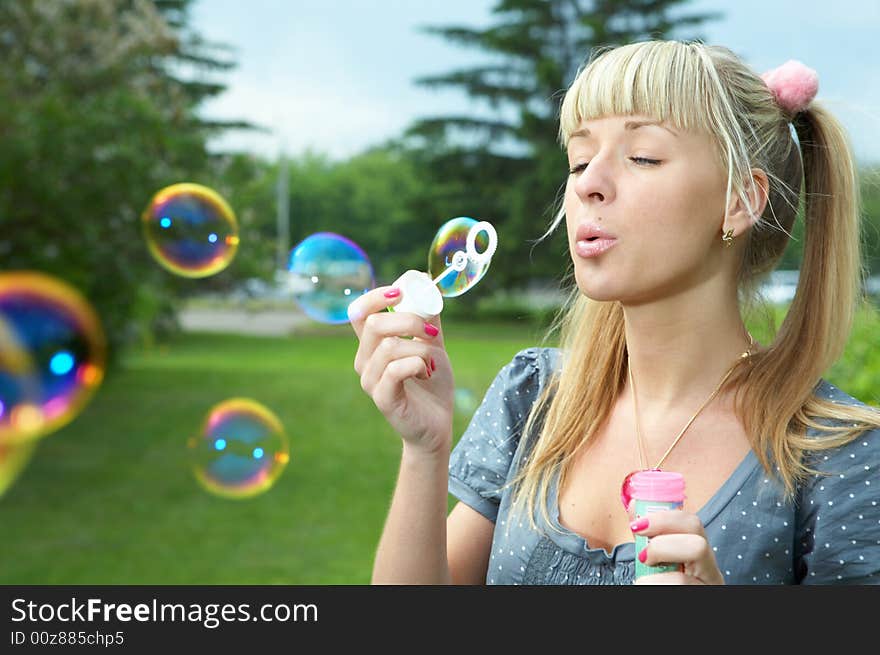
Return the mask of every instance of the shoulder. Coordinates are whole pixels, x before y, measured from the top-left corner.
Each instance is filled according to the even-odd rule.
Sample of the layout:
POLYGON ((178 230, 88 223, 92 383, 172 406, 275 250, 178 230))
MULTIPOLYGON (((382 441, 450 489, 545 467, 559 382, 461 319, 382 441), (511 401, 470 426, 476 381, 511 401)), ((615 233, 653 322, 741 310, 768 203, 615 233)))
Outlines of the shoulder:
MULTIPOLYGON (((874 411, 880 421, 880 408, 868 404, 856 398, 832 384, 823 378, 819 381, 814 391, 815 395, 842 407, 850 407, 874 411)), ((843 417, 823 417, 816 419, 818 423, 830 427, 837 427, 846 425, 848 421, 843 417)), ((870 429, 862 433, 871 437, 874 449, 880 449, 880 428, 870 429)), ((807 428, 807 436, 820 436, 820 431, 814 428, 807 428)))
MULTIPOLYGON (((845 444, 829 449, 816 450, 813 462, 818 468, 836 476, 841 483, 846 480, 846 484, 870 485, 870 480, 876 475, 876 471, 880 466, 880 428, 871 428, 863 431, 845 444)), ((815 390, 816 395, 837 405, 877 410, 877 408, 863 402, 825 380, 821 379, 815 390)), ((824 426, 833 427, 847 426, 848 421, 842 417, 823 417, 815 420, 824 426)), ((806 432, 808 437, 817 438, 831 434, 811 427, 806 432)))
POLYGON ((526 413, 531 404, 535 401, 549 381, 558 364, 559 355, 556 348, 548 348, 532 347, 518 351, 498 372, 486 391, 483 401, 483 410, 502 409, 513 414, 526 413))
POLYGON ((552 376, 558 369, 561 363, 561 356, 558 348, 542 347, 531 347, 517 352, 508 364, 503 367, 501 372, 509 385, 528 381, 537 382, 539 387, 545 386, 552 376))
POLYGON ((835 404, 857 406, 867 408, 870 406, 840 389, 823 378, 821 378, 817 384, 814 390, 815 395, 827 400, 834 402, 835 404))

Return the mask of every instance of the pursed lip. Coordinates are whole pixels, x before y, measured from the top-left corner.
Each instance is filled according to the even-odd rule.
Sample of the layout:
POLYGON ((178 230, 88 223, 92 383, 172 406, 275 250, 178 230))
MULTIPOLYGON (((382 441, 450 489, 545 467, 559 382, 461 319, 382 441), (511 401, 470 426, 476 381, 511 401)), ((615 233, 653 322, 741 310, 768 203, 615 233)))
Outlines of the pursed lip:
POLYGON ((585 241, 595 237, 599 239, 616 239, 616 236, 610 233, 600 226, 594 223, 581 223, 577 229, 575 241, 585 241))

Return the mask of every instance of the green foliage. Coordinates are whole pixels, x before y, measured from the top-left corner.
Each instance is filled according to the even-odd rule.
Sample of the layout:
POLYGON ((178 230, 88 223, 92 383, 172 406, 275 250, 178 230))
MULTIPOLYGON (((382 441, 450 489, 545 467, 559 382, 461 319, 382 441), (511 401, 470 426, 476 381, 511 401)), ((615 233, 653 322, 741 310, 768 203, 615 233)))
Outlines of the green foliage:
MULTIPOLYGON (((328 231, 335 232, 353 240, 365 249, 374 267, 378 284, 389 283, 407 268, 425 269, 429 245, 441 223, 427 220, 412 210, 422 196, 424 189, 420 186, 414 171, 415 164, 397 147, 388 145, 368 150, 345 161, 335 162, 320 154, 306 152, 287 161, 290 223, 290 249, 312 233, 328 231)), ((232 280, 253 276, 270 279, 276 267, 277 212, 276 199, 279 165, 243 155, 224 157, 215 171, 216 188, 223 191, 240 216, 242 247, 230 269, 200 288, 226 288, 232 280)))
POLYGON ((426 87, 456 87, 493 111, 487 116, 426 117, 412 125, 407 133, 416 158, 426 163, 418 168, 429 195, 435 222, 467 211, 474 218, 492 221, 504 242, 495 258, 496 270, 487 289, 518 287, 533 279, 559 279, 568 256, 563 229, 535 248, 535 243, 549 228, 568 166, 557 142, 559 104, 565 89, 595 47, 649 38, 662 38, 719 16, 715 14, 670 15, 683 0, 608 0, 597 2, 558 0, 499 0, 493 9, 495 22, 484 30, 458 26, 430 27, 425 31, 489 55, 493 63, 417 80, 426 87))
POLYGON ((860 305, 844 355, 832 367, 825 378, 840 388, 865 403, 880 407, 880 307, 875 301, 860 305))
POLYGON ((180 181, 202 181, 210 163, 204 140, 217 126, 204 125, 194 114, 199 101, 222 90, 220 84, 190 83, 175 74, 184 62, 193 70, 224 70, 230 63, 213 58, 211 48, 186 29, 186 11, 191 0, 152 2, 73 0, 64 3, 11 0, 0 4, 0 55, 5 63, 0 73, 0 140, 0 252, 6 269, 37 269, 54 275, 77 287, 94 305, 106 330, 113 356, 126 341, 153 333, 173 317, 173 294, 189 283, 172 277, 151 260, 142 238, 138 217, 158 188, 180 181), (177 24, 175 28, 166 19, 163 12, 177 24))

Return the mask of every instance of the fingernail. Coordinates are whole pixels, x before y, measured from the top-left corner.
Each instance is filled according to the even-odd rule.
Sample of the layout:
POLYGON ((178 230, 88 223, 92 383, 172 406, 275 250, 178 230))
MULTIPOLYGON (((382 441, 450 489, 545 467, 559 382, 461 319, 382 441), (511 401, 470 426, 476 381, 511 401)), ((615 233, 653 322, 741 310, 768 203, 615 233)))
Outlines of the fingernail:
POLYGON ((430 358, 430 363, 431 369, 432 371, 436 370, 436 365, 433 357, 430 358))
POLYGON ((400 289, 396 288, 392 288, 388 290, 382 294, 387 298, 394 298, 400 295, 400 289))
POLYGON ((641 563, 645 563, 645 562, 647 558, 647 547, 639 551, 638 558, 641 563))
POLYGON ((646 529, 648 526, 649 522, 647 518, 642 518, 638 520, 631 523, 630 526, 631 530, 634 532, 640 531, 646 529))
POLYGON ((429 323, 425 323, 424 328, 425 331, 428 335, 433 337, 438 335, 440 331, 436 327, 429 323))
POLYGON ((428 378, 430 378, 432 374, 430 369, 426 364, 426 373, 428 378))

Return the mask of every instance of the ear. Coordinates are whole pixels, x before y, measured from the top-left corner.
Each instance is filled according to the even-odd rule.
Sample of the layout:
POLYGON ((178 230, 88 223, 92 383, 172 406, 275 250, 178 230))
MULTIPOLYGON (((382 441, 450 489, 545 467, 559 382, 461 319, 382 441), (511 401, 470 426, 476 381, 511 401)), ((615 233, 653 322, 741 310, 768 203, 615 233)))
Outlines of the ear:
POLYGON ((751 168, 751 179, 746 180, 745 193, 749 201, 748 207, 738 195, 733 195, 728 206, 727 217, 722 228, 722 233, 726 233, 729 229, 734 229, 734 236, 737 237, 746 232, 759 220, 767 204, 769 192, 769 181, 765 172, 758 168, 751 168))

